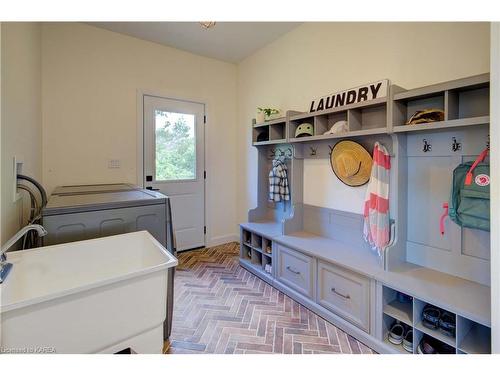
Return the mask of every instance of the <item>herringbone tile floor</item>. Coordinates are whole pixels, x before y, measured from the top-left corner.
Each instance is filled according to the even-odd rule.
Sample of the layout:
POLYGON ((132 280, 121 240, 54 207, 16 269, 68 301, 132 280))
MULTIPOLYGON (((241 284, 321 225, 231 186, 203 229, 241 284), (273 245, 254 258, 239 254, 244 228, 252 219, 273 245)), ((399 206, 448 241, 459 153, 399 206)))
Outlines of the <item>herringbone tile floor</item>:
POLYGON ((215 247, 180 253, 175 280, 175 299, 172 334, 169 342, 165 342, 164 353, 232 353, 236 354, 257 353, 374 353, 370 349, 279 291, 239 266, 238 259, 239 246, 236 242, 215 247))

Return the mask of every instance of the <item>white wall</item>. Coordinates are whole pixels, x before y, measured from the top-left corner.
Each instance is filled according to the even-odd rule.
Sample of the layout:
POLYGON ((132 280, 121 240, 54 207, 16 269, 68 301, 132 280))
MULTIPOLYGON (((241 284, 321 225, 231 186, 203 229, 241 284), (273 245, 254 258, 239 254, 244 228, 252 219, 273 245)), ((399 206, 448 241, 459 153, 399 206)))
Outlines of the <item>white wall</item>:
POLYGON ((235 215, 236 189, 236 125, 236 65, 219 61, 79 23, 46 23, 42 27, 43 181, 49 192, 57 185, 65 184, 125 182, 136 183, 136 130, 137 122, 136 97, 138 89, 166 92, 181 99, 205 99, 207 105, 208 127, 206 142, 206 164, 208 171, 207 187, 208 243, 233 240, 237 230, 235 215), (110 158, 121 160, 121 169, 107 169, 107 163, 110 158))
MULTIPOLYGON (((259 106, 274 106, 285 110, 290 109, 307 111, 310 99, 387 77, 394 83, 408 89, 489 71, 489 24, 485 23, 306 23, 288 33, 243 61, 238 67, 238 164, 241 170, 238 176, 238 221, 246 220, 248 209, 256 205, 255 181, 256 177, 256 151, 251 145, 251 120, 255 115, 255 108, 259 106)), ((350 188, 339 182, 331 171, 327 160, 305 162, 305 203, 361 213, 365 187, 350 188)))
POLYGON ((41 69, 41 32, 40 25, 36 23, 10 23, 2 22, 1 28, 1 157, 1 243, 3 243, 15 233, 21 226, 22 201, 14 202, 14 181, 13 157, 15 156, 23 162, 23 173, 41 180, 41 69))

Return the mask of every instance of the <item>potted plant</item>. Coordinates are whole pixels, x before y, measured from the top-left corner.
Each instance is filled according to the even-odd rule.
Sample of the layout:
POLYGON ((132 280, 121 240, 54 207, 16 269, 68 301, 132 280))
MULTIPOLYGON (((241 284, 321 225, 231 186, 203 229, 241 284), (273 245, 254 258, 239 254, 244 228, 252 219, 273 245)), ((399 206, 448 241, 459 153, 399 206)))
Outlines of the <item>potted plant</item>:
POLYGON ((276 117, 280 112, 278 109, 270 108, 264 108, 258 107, 257 110, 257 116, 256 121, 257 123, 261 123, 265 121, 269 121, 271 119, 276 117))

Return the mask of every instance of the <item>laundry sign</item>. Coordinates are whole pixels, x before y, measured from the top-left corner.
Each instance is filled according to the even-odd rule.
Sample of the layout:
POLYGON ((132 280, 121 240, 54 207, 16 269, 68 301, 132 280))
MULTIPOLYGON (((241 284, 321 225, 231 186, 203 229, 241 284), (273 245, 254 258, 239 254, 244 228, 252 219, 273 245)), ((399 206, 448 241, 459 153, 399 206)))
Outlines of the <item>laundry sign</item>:
POLYGON ((336 93, 313 100, 310 106, 310 112, 313 112, 337 108, 360 102, 366 102, 385 97, 387 96, 389 81, 386 79, 347 90, 336 93))

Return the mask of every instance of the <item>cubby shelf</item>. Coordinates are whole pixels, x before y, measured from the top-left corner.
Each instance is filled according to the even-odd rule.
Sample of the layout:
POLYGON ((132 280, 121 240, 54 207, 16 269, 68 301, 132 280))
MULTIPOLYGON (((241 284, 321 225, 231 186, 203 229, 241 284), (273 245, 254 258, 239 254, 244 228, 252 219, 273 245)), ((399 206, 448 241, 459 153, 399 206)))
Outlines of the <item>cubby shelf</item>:
POLYGON ((285 139, 282 139, 278 140, 273 140, 257 142, 253 142, 252 145, 255 146, 262 146, 278 144, 282 144, 287 143, 287 140, 285 139))
POLYGON ((255 232, 242 228, 240 235, 240 264, 252 272, 262 277, 267 281, 273 280, 271 276, 274 272, 273 266, 272 245, 273 247, 272 240, 255 232), (267 265, 271 265, 271 272, 265 269, 267 265), (266 251, 267 247, 271 249, 271 254, 266 251))
POLYGON ((471 329, 466 335, 460 344, 459 343, 458 349, 463 352, 469 354, 487 354, 491 353, 491 345, 489 340, 483 339, 490 336, 490 332, 488 332, 487 328, 479 325, 474 325, 471 329))
POLYGON ((398 125, 394 126, 394 133, 405 132, 426 131, 430 130, 445 129, 461 127, 478 125, 489 124, 490 120, 490 116, 480 116, 476 117, 451 120, 435 122, 431 123, 426 123, 411 125, 398 125))
MULTIPOLYGON (((461 354, 466 354, 491 353, 491 329, 483 325, 463 317, 450 312, 449 313, 455 316, 456 327, 455 336, 449 336, 445 334, 438 329, 432 329, 425 327, 422 323, 422 312, 429 303, 411 296, 411 301, 405 302, 401 302, 397 297, 398 291, 385 285, 383 288, 382 339, 390 351, 405 352, 403 348, 393 344, 388 341, 388 335, 391 328, 395 322, 399 322, 405 325, 406 329, 412 328, 414 340, 413 344, 415 353, 417 353, 417 348, 423 337, 429 336, 452 348, 454 353, 461 354)), ((435 306, 443 312, 445 310, 435 306)))
POLYGON ((448 336, 442 333, 437 329, 436 330, 430 329, 426 327, 420 321, 415 324, 415 329, 424 333, 432 337, 453 347, 457 346, 456 345, 456 341, 455 337, 448 336))
POLYGON ((397 345, 393 344, 389 341, 387 337, 385 337, 384 342, 389 348, 393 349, 394 352, 398 354, 412 354, 405 350, 402 345, 397 345))
POLYGON ((384 126, 384 128, 377 128, 361 130, 351 131, 343 133, 337 134, 319 135, 302 137, 298 138, 291 138, 290 143, 310 142, 331 139, 349 138, 356 137, 366 136, 368 135, 387 134, 387 130, 384 126))
POLYGON ((395 300, 384 306, 383 310, 384 314, 388 315, 406 324, 411 326, 413 322, 412 313, 412 302, 406 303, 400 302, 395 300))
POLYGON ((286 121, 286 117, 281 117, 279 118, 278 118, 263 122, 264 123, 257 123, 253 125, 254 128, 259 127, 267 126, 277 124, 285 123, 286 121))

